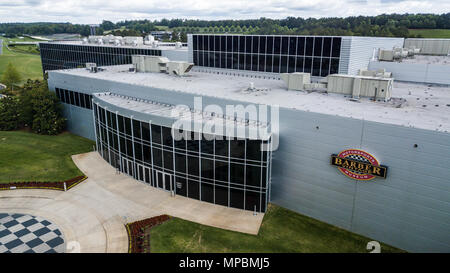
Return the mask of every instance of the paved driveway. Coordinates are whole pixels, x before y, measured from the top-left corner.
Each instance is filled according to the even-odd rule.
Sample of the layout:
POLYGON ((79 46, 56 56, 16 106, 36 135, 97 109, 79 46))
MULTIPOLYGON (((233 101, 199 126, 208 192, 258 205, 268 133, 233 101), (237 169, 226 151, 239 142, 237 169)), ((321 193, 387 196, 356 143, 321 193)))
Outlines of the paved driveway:
POLYGON ((122 174, 116 174, 115 170, 95 152, 72 156, 74 162, 89 178, 67 192, 34 189, 28 190, 23 189, 19 190, 0 191, 0 212, 29 214, 47 219, 58 226, 64 235, 68 251, 95 252, 127 252, 128 240, 124 224, 149 217, 166 214, 203 224, 231 230, 253 234, 257 234, 263 218, 263 213, 254 216, 252 212, 212 204, 179 196, 171 197, 170 193, 147 185, 122 174))

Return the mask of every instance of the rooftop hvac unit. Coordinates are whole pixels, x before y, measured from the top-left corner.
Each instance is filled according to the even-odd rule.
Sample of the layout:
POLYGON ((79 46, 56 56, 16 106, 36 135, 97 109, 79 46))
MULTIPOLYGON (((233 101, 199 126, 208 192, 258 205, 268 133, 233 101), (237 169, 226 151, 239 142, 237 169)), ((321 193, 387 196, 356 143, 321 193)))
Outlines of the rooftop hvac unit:
POLYGON ((96 63, 86 63, 85 66, 87 70, 89 70, 93 67, 97 67, 96 63))
POLYGON ((135 46, 143 44, 143 38, 141 37, 128 36, 123 38, 125 44, 127 45, 131 45, 135 46))
POLYGON ((305 84, 307 84, 311 83, 310 78, 310 73, 296 72, 292 73, 281 73, 281 78, 287 85, 288 86, 288 90, 304 90, 305 86, 305 84))
POLYGON ((360 97, 371 97, 377 100, 382 100, 386 101, 390 99, 392 90, 393 82, 393 78, 385 78, 365 76, 340 74, 334 74, 328 76, 327 93, 338 93, 342 94, 351 95, 354 99, 358 99, 360 97))
POLYGON ((191 70, 194 65, 193 63, 182 62, 178 61, 179 62, 168 62, 167 67, 167 72, 170 73, 180 76, 181 76, 187 73, 191 70))
POLYGON ((392 50, 387 50, 381 49, 379 50, 378 59, 381 61, 393 61, 394 59, 394 51, 392 50))
POLYGON ((145 38, 145 43, 146 41, 149 45, 150 44, 155 41, 155 40, 154 36, 150 35, 147 35, 145 38))
POLYGON ((158 56, 138 55, 132 55, 132 63, 136 69, 137 72, 162 72, 166 73, 175 74, 181 76, 185 74, 190 71, 194 64, 185 62, 171 61, 167 58, 158 56))
POLYGON ((385 69, 379 69, 375 71, 375 70, 360 69, 358 75, 361 76, 373 77, 386 78, 392 78, 392 72, 386 72, 385 69))
POLYGON ((402 48, 395 48, 393 49, 394 53, 394 59, 398 59, 405 58, 408 56, 408 50, 406 50, 402 48))

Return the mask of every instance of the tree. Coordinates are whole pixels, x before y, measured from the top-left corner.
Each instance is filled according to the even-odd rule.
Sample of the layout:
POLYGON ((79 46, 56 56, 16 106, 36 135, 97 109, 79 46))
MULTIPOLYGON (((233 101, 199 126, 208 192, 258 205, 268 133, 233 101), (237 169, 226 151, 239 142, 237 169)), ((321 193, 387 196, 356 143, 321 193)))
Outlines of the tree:
POLYGON ((187 34, 185 32, 181 32, 180 35, 180 41, 183 42, 187 42, 187 34))
POLYGON ((65 126, 65 118, 61 116, 62 111, 60 102, 54 93, 49 91, 46 81, 28 80, 23 87, 19 89, 16 96, 9 96, 0 100, 0 130, 12 130, 30 126, 34 132, 41 134, 55 135, 61 132, 65 126))
POLYGON ((13 90, 14 85, 20 82, 21 81, 21 77, 19 73, 16 69, 12 64, 13 63, 8 63, 8 64, 5 71, 4 72, 2 78, 2 82, 7 86, 7 90, 11 91, 10 92, 9 95, 11 95, 13 90))
POLYGON ((8 96, 6 97, 0 98, 0 130, 15 130, 19 128, 20 110, 20 103, 18 98, 13 96, 8 96))
POLYGON ((113 30, 115 28, 115 24, 110 21, 108 21, 104 20, 100 26, 101 27, 103 28, 101 29, 108 30, 113 30))
POLYGON ((28 79, 26 83, 18 90, 18 94, 20 98, 20 117, 19 122, 21 127, 25 127, 32 126, 33 120, 33 116, 34 114, 32 101, 33 97, 33 91, 41 87, 41 82, 38 80, 34 80, 28 79))
POLYGON ((45 81, 45 87, 43 83, 40 88, 34 90, 31 101, 33 109, 33 115, 32 130, 36 133, 40 134, 53 135, 59 134, 65 127, 65 123, 66 119, 62 117, 61 113, 62 111, 61 106, 58 99, 54 93, 49 91, 47 87, 45 81))

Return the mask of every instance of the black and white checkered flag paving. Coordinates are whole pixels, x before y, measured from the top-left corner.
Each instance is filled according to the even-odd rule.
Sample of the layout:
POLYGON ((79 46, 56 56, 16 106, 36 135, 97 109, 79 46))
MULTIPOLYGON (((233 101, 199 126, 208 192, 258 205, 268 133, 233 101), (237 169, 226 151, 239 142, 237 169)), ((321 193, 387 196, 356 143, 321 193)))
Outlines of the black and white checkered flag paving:
POLYGON ((0 253, 61 253, 65 252, 65 244, 63 235, 56 225, 40 217, 21 214, 14 214, 0 213, 0 253))

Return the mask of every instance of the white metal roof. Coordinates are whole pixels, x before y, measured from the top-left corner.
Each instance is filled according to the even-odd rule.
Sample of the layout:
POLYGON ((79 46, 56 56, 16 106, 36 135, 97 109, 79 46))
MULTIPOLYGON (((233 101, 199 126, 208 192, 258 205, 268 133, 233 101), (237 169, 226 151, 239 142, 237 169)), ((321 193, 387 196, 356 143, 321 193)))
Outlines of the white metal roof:
MULTIPOLYGON (((269 75, 271 79, 250 77, 247 72, 228 70, 211 70, 215 73, 196 72, 192 70, 186 77, 180 77, 159 73, 132 73, 128 72, 130 65, 104 67, 107 70, 97 73, 91 73, 84 69, 77 69, 53 71, 48 72, 51 80, 52 73, 59 73, 143 86, 179 91, 202 96, 209 96, 248 102, 258 104, 275 105, 282 107, 320 113, 340 116, 431 130, 450 132, 450 86, 434 86, 430 85, 395 82, 392 94, 392 98, 401 98, 406 101, 400 108, 395 99, 390 102, 374 102, 368 99, 362 99, 358 102, 351 101, 342 94, 332 94, 312 92, 288 91, 285 84, 282 80, 275 79, 273 74, 269 75), (258 91, 251 91, 247 90, 251 82, 258 91)), ((257 77, 263 77, 264 73, 259 73, 257 77)))
POLYGON ((450 65, 450 56, 442 56, 422 55, 416 55, 411 58, 406 58, 402 59, 401 63, 414 64, 423 64, 442 65, 450 65))
MULTIPOLYGON (((184 107, 156 102, 148 100, 126 96, 109 92, 105 92, 103 93, 95 93, 94 96, 103 101, 121 108, 128 109, 137 112, 164 117, 168 117, 184 121, 203 124, 208 123, 208 124, 223 127, 223 136, 233 136, 245 138, 254 138, 266 140, 270 137, 267 124, 260 122, 253 121, 235 120, 234 117, 218 116, 213 113, 198 111, 194 109, 188 109, 184 107), (230 135, 231 131, 233 134, 237 132, 237 135, 230 135)), ((191 130, 195 132, 195 125, 191 130)))

